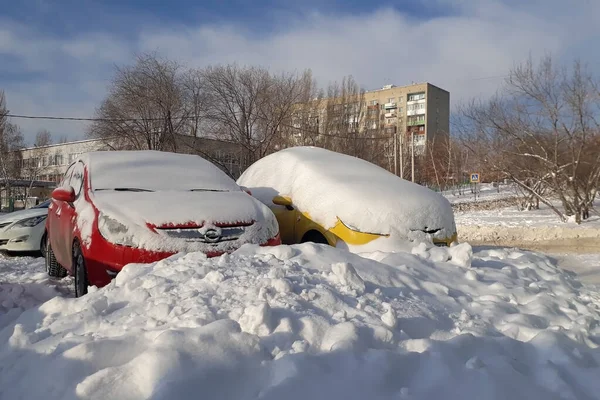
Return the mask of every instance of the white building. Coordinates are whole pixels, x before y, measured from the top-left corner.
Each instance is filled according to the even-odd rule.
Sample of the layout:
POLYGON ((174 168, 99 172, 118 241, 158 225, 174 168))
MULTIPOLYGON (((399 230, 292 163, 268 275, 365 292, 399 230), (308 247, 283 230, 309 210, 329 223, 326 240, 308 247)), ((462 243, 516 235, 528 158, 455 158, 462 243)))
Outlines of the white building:
MULTIPOLYGON (((14 175, 10 181, 11 190, 8 196, 6 192, 6 182, 0 182, 0 206, 5 210, 24 208, 49 197, 52 189, 59 183, 70 164, 82 154, 94 151, 118 151, 116 143, 105 139, 91 139, 85 140, 21 149, 12 158, 16 164, 13 168, 14 175)), ((235 179, 242 173, 246 166, 243 160, 239 146, 234 143, 211 139, 180 135, 176 140, 178 153, 197 154, 209 160, 221 168, 235 179)))

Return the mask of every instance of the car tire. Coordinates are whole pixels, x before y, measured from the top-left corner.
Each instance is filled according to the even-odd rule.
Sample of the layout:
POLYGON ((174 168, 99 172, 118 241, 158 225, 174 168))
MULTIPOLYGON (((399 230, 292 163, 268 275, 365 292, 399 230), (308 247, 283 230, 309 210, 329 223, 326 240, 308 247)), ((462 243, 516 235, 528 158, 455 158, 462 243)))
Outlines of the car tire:
POLYGON ((46 250, 47 240, 47 236, 48 235, 44 234, 41 240, 40 245, 40 253, 42 257, 46 258, 46 250))
POLYGON ((46 271, 50 277, 64 278, 67 274, 67 270, 62 266, 58 262, 52 249, 48 236, 44 236, 44 240, 45 244, 44 248, 45 250, 45 261, 46 271))
POLYGON ((73 246, 73 270, 75 278, 74 280, 75 290, 75 296, 78 297, 84 296, 88 291, 88 287, 87 270, 85 264, 85 259, 81 250, 80 244, 76 241, 73 246))
POLYGON ((330 244, 327 240, 324 235, 317 231, 308 231, 303 237, 301 243, 310 242, 320 244, 330 244))

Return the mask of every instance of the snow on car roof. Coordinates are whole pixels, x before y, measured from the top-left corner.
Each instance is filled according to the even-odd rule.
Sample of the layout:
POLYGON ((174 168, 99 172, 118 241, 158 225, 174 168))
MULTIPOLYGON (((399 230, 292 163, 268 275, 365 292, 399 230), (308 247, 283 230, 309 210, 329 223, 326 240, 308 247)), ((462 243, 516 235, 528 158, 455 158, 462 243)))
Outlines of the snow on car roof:
POLYGON ((272 205, 272 197, 278 194, 291 197, 294 203, 301 211, 308 212, 312 218, 327 228, 334 226, 338 217, 347 225, 364 232, 387 234, 398 232, 407 236, 412 230, 431 229, 445 229, 446 236, 451 236, 455 229, 453 213, 450 203, 442 196, 420 185, 401 179, 395 175, 373 164, 358 158, 315 147, 306 147, 302 146, 285 149, 270 155, 258 161, 248 168, 238 180, 238 184, 250 188, 255 196, 267 204, 272 205))
POLYGON ((232 191, 240 190, 233 180, 215 165, 200 156, 157 151, 143 150, 139 151, 100 151, 87 153, 79 158, 87 165, 92 189, 96 190, 100 189, 131 188, 151 190, 187 190, 198 189, 232 191))

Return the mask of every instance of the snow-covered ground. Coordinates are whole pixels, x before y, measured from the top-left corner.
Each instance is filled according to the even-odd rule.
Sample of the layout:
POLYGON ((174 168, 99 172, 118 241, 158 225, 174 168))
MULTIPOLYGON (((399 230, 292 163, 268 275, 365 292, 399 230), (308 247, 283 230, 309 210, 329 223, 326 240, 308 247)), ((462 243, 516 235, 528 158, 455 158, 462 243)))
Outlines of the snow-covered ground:
MULTIPOLYGON (((547 205, 540 204, 540 210, 521 211, 515 206, 492 210, 470 211, 455 211, 455 218, 460 241, 467 241, 471 243, 504 246, 514 246, 547 252, 570 253, 600 253, 600 217, 594 214, 579 225, 573 222, 562 223, 547 205)), ((596 209, 600 209, 600 202, 596 202, 596 209)))
POLYGON ((36 306, 56 296, 67 296, 71 295, 72 278, 66 278, 59 281, 49 277, 45 271, 44 258, 18 257, 8 257, 0 252, 0 329, 2 329, 25 310, 36 306))
POLYGON ((588 253, 578 254, 568 253, 552 252, 548 254, 551 258, 555 259, 558 266, 563 269, 575 272, 578 276, 579 280, 584 283, 597 285, 600 289, 600 253, 588 253))
POLYGON ((547 256, 504 248, 472 251, 468 243, 448 249, 417 246, 410 253, 375 253, 356 255, 322 245, 305 244, 270 248, 246 246, 234 254, 208 260, 200 253, 181 254, 151 265, 130 265, 108 286, 77 300, 42 276, 44 266, 38 261, 0 259, 0 279, 12 285, 7 296, 2 285, 2 296, 13 301, 2 305, 12 321, 0 328, 0 399, 146 398, 161 399, 207 398, 212 399, 588 399, 600 399, 600 293, 580 283, 574 274, 563 272, 547 256), (42 285, 36 289, 25 290, 31 284, 42 285))
POLYGON ((449 200, 453 204, 482 202, 505 199, 517 196, 517 192, 515 186, 511 184, 505 185, 506 184, 501 184, 499 189, 491 184, 486 183, 482 184, 479 184, 477 188, 477 194, 473 193, 471 189, 476 187, 474 185, 472 188, 469 186, 463 187, 461 192, 457 189, 444 191, 440 193, 449 200))

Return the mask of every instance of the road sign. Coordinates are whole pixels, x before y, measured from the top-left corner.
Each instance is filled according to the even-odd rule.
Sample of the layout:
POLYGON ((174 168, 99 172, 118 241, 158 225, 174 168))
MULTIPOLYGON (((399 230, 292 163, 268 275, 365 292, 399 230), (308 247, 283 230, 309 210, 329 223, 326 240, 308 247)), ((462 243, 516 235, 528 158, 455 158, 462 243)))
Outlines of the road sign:
POLYGON ((479 173, 471 173, 470 178, 470 182, 473 183, 479 183, 480 181, 480 177, 479 173))

